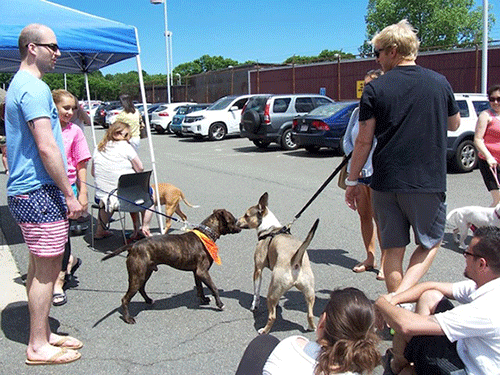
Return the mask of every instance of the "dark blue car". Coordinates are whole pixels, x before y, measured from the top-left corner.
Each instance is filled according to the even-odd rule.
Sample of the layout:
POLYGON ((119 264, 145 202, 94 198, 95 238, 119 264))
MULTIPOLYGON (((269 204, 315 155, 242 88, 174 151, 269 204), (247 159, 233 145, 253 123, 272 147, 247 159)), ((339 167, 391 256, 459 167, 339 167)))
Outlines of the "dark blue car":
POLYGON ((354 109, 358 106, 359 102, 349 101, 351 102, 338 102, 321 106, 313 110, 304 116, 296 117, 293 121, 292 135, 294 140, 299 146, 304 148, 310 152, 316 152, 322 147, 330 148, 338 150, 342 152, 342 137, 344 136, 349 120, 354 109))

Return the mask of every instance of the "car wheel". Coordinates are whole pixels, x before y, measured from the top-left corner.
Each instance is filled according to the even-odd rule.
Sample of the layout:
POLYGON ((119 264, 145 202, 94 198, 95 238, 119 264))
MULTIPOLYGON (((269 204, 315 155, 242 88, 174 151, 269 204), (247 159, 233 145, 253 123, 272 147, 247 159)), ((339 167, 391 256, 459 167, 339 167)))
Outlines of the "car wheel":
POLYGON ((476 166, 478 161, 478 156, 477 151, 472 140, 465 140, 459 144, 455 153, 454 161, 454 165, 457 170, 461 172, 469 172, 473 170, 476 166))
POLYGON ((298 148, 298 146, 293 139, 292 130, 293 129, 289 128, 284 131, 281 137, 281 147, 285 150, 294 150, 298 148))
POLYGON ((258 147, 259 148, 263 149, 267 148, 270 144, 271 142, 259 140, 253 140, 254 145, 258 147))
POLYGON ((259 129, 261 124, 261 120, 260 115, 256 110, 250 109, 252 110, 245 111, 245 112, 242 117, 242 122, 244 127, 247 132, 253 133, 257 133, 259 129))
POLYGON ((313 153, 315 154, 319 152, 320 148, 319 146, 305 146, 306 151, 311 152, 309 153, 313 153))
POLYGON ((155 129, 158 134, 162 134, 165 133, 165 129, 159 125, 157 125, 156 124, 155 129))
POLYGON ((171 122, 170 121, 167 125, 166 129, 165 130, 167 134, 172 134, 171 126, 171 122))
POLYGON ((214 140, 219 141, 217 140, 222 140, 226 137, 227 131, 225 125, 225 124, 219 122, 211 125, 209 129, 208 136, 209 140, 214 140))

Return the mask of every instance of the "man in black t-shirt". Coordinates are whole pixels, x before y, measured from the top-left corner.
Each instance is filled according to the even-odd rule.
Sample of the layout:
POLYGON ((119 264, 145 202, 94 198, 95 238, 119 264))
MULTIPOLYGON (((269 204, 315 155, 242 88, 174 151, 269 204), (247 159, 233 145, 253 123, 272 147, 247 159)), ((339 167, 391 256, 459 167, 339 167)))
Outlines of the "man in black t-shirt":
POLYGON ((416 65, 415 60, 418 52, 419 42, 415 31, 405 19, 398 23, 387 27, 372 39, 375 55, 385 74, 365 87, 360 104, 359 131, 352 157, 350 173, 346 181, 346 202, 350 208, 356 209, 357 179, 370 151, 374 135, 377 139, 377 145, 373 155, 373 171, 372 182, 374 211, 381 234, 381 247, 386 253, 384 268, 388 292, 401 292, 416 284, 429 268, 437 252, 444 234, 446 210, 445 200, 446 182, 446 162, 447 130, 456 130, 460 124, 460 114, 451 88, 445 77, 435 72, 416 65), (413 230, 417 246, 411 257, 405 275, 402 266, 405 250, 410 241, 410 226, 413 230))

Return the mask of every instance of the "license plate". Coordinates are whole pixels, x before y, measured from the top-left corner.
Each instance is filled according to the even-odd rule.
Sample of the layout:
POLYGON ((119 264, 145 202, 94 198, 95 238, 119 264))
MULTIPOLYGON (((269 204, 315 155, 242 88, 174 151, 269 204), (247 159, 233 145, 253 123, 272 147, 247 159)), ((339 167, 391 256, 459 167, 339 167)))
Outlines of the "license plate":
POLYGON ((308 125, 301 125, 300 127, 300 131, 303 132, 309 131, 308 130, 308 125))

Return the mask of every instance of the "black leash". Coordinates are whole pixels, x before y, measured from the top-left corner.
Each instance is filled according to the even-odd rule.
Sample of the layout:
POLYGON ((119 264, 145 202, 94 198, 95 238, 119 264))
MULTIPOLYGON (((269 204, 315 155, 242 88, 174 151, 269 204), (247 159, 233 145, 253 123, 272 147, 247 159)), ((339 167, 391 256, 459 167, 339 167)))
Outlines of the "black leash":
POLYGON ((284 227, 285 229, 286 227, 288 231, 291 226, 301 215, 318 196, 326 187, 332 180, 348 162, 351 157, 352 153, 352 152, 345 156, 344 156, 343 160, 333 172, 325 181, 305 205, 295 216, 292 222, 291 222, 284 227))

